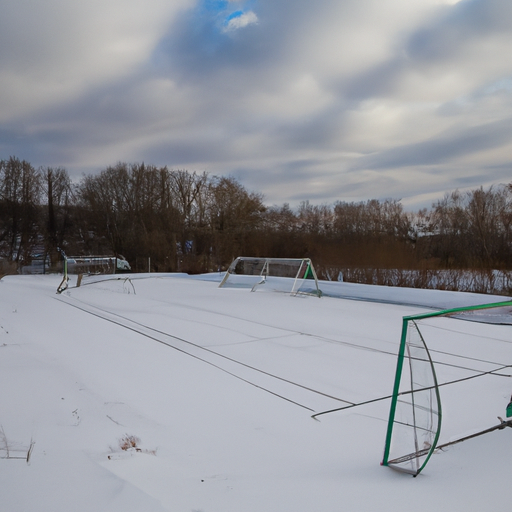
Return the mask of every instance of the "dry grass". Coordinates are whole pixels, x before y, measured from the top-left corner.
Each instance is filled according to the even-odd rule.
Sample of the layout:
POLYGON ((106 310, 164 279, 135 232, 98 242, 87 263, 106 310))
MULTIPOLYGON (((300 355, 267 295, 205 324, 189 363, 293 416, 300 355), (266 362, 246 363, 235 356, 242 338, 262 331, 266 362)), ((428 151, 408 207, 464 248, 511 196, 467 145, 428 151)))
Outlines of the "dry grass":
POLYGON ((126 451, 130 449, 134 449, 137 451, 141 451, 141 450, 138 446, 138 445, 141 441, 138 437, 126 434, 124 437, 119 440, 119 445, 121 449, 121 450, 126 451))
MULTIPOLYGON (((119 440, 119 446, 122 451, 128 452, 133 451, 141 453, 144 453, 156 456, 156 449, 152 450, 143 449, 139 446, 141 442, 140 438, 135 436, 127 434, 120 439, 119 440)), ((110 460, 111 456, 108 457, 110 460)), ((113 451, 111 447, 112 452, 113 451)))

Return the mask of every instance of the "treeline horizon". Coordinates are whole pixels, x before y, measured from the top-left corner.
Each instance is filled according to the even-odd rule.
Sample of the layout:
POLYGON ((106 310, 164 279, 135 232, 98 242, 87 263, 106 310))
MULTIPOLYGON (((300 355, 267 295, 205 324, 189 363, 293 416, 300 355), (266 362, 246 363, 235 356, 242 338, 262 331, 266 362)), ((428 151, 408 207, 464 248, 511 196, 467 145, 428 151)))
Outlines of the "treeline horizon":
POLYGON ((468 271, 484 273, 512 270, 512 184, 478 188, 467 192, 452 191, 428 207, 414 212, 405 210, 399 199, 372 199, 356 202, 337 201, 332 204, 313 205, 307 200, 294 209, 288 204, 265 206, 262 193, 248 191, 237 179, 143 164, 118 163, 95 174, 84 175, 77 184, 72 182, 66 170, 60 167, 35 167, 27 161, 12 157, 0 161, 0 258, 12 273, 41 255, 55 268, 62 259, 62 253, 69 255, 111 254, 125 256, 134 271, 147 271, 149 261, 152 271, 198 273, 225 270, 236 256, 311 258, 321 279, 342 279, 377 284, 392 284, 378 278, 398 271, 417 276, 405 285, 428 287, 427 276, 449 271, 468 271))

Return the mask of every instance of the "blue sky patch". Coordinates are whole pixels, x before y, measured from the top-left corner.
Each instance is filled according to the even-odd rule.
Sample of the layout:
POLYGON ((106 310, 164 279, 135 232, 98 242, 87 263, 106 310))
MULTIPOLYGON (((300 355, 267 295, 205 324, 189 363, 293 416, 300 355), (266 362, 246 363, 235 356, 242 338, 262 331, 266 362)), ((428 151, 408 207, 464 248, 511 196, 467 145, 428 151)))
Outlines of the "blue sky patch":
POLYGON ((244 11, 240 10, 238 10, 234 12, 226 17, 226 23, 229 23, 229 21, 235 18, 242 16, 244 13, 244 11))
POLYGON ((203 2, 203 6, 205 10, 212 11, 220 12, 228 8, 228 1, 226 0, 204 0, 203 2))
POLYGON ((240 28, 246 25, 254 22, 257 18, 252 10, 253 0, 227 1, 229 0, 202 0, 198 5, 196 9, 199 16, 198 22, 201 24, 210 24, 220 32, 226 32, 227 29, 240 28), (248 16, 247 20, 243 19, 248 16))

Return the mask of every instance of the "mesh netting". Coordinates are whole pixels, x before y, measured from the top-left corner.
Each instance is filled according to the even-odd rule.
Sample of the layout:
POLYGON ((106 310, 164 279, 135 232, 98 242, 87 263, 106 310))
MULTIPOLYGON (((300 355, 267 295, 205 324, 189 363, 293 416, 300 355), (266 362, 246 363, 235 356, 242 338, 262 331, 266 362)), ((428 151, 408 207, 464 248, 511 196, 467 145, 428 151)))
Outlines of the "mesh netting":
POLYGON ((407 327, 407 336, 405 348, 402 376, 394 415, 393 436, 388 458, 388 465, 413 474, 418 474, 426 463, 434 446, 440 428, 441 408, 439 399, 435 374, 430 356, 417 325, 414 321, 410 321, 407 327))
POLYGON ((512 366, 510 360, 512 313, 512 300, 499 303, 479 305, 414 315, 404 318, 383 460, 383 464, 417 475, 425 466, 436 447, 445 447, 502 427, 501 416, 505 414, 511 391, 512 366), (441 394, 443 401, 443 432, 441 438, 441 394))
POLYGON ((246 288, 251 288, 251 290, 278 291, 295 294, 300 293, 312 293, 320 296, 317 277, 310 259, 259 258, 247 257, 238 257, 233 261, 219 287, 246 288))

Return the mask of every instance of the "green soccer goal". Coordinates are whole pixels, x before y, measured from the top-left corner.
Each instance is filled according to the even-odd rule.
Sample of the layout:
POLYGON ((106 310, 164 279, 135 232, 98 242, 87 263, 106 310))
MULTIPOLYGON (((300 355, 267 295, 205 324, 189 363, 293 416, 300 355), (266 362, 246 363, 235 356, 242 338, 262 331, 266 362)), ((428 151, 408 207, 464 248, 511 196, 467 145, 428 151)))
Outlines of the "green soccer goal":
POLYGON ((512 300, 498 303, 446 310, 404 317, 403 322, 382 464, 416 476, 422 471, 435 451, 469 438, 512 425, 511 418, 506 418, 506 408, 512 389, 512 300))

